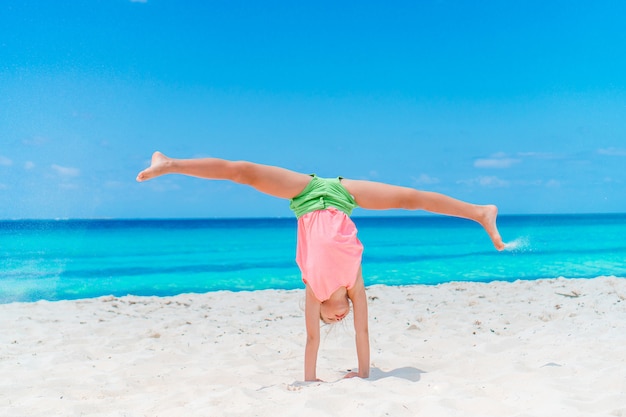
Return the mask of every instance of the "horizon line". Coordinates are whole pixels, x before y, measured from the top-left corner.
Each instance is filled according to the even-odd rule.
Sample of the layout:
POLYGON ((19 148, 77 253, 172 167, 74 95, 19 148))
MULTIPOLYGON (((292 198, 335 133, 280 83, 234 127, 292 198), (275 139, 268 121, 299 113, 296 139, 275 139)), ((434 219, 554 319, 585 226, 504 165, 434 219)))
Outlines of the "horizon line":
MULTIPOLYGON (((226 220, 286 220, 290 219, 297 220, 296 216, 264 216, 228 217, 220 216, 212 217, 208 216, 206 217, 68 217, 46 218, 0 218, 0 222, 23 221, 125 221, 161 221, 226 220)), ((626 212, 570 212, 556 213, 552 212, 550 213, 512 213, 498 214, 498 218, 515 217, 519 217, 552 216, 556 217, 575 216, 626 216, 626 212)), ((349 216, 354 219, 373 218, 410 218, 414 217, 429 218, 440 218, 463 219, 458 217, 433 213, 417 214, 377 215, 367 215, 349 216)))

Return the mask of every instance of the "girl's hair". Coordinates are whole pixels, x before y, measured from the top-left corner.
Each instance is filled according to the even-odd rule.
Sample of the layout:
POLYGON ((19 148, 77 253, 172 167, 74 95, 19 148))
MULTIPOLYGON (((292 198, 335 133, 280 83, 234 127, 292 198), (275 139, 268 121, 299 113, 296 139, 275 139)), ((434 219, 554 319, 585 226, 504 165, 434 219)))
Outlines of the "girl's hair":
MULTIPOLYGON (((299 304, 300 309, 304 312, 305 310, 306 312, 306 296, 302 298, 301 297, 299 304)), ((327 322, 324 320, 320 310, 320 321, 322 321, 325 325, 334 327, 338 322, 327 322)), ((348 301, 349 309, 348 313, 344 318, 344 319, 349 316, 352 310, 352 304, 351 300, 348 301)), ((344 322, 343 318, 341 321, 344 322)))
POLYGON ((339 331, 339 329, 349 332, 350 331, 346 321, 345 318, 343 320, 334 322, 325 322, 322 320, 323 324, 321 329, 320 330, 324 329, 325 337, 326 338, 330 336, 333 332, 339 331))
POLYGON ((320 313, 320 320, 326 325, 334 326, 340 322, 345 322, 345 318, 349 316, 352 311, 352 302, 348 297, 348 305, 349 309, 347 314, 343 318, 341 321, 327 322, 322 316, 321 310, 320 313))

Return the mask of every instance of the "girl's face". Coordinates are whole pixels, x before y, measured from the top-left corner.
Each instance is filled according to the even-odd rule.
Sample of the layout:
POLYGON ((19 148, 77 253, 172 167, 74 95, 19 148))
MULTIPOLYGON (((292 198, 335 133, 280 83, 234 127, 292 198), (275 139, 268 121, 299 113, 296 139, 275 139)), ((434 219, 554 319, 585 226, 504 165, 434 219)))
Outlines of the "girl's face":
POLYGON ((321 320, 328 324, 341 321, 342 319, 346 317, 350 310, 349 300, 347 296, 345 298, 341 298, 338 300, 334 300, 330 299, 326 301, 321 303, 321 308, 320 315, 321 320))

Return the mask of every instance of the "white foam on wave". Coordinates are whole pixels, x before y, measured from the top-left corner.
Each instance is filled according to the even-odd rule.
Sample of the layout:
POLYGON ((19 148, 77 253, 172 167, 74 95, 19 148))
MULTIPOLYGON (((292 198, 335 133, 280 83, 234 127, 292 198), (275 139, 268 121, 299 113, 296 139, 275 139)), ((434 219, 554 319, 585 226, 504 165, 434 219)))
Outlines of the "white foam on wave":
POLYGON ((525 237, 519 237, 515 239, 512 241, 505 243, 505 247, 504 250, 507 251, 522 251, 530 249, 531 246, 529 238, 524 236, 525 237))

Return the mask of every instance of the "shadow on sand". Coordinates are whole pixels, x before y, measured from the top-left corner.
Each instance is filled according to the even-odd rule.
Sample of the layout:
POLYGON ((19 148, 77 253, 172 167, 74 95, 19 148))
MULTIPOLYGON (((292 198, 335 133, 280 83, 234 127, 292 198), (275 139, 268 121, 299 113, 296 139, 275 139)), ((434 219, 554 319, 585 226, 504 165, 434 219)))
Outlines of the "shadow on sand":
POLYGON ((412 382, 417 382, 420 380, 421 374, 426 373, 426 372, 416 368, 412 367, 404 367, 385 372, 378 368, 374 367, 370 371, 370 375, 369 379, 374 381, 379 380, 384 378, 388 378, 392 377, 405 379, 412 382))
MULTIPOLYGON (((387 378, 399 378, 414 382, 418 382, 422 374, 427 372, 413 367, 404 367, 388 371, 383 371, 378 368, 374 367, 370 371, 370 377, 365 381, 375 381, 387 378)), ((322 381, 296 381, 291 384, 285 386, 290 391, 297 391, 309 386, 318 386, 325 383, 322 381)), ((332 383, 338 382, 344 380, 344 377, 336 381, 329 381, 332 383)), ((258 389, 261 390, 269 387, 269 386, 258 389)), ((350 373, 350 370, 346 371, 350 373)))

